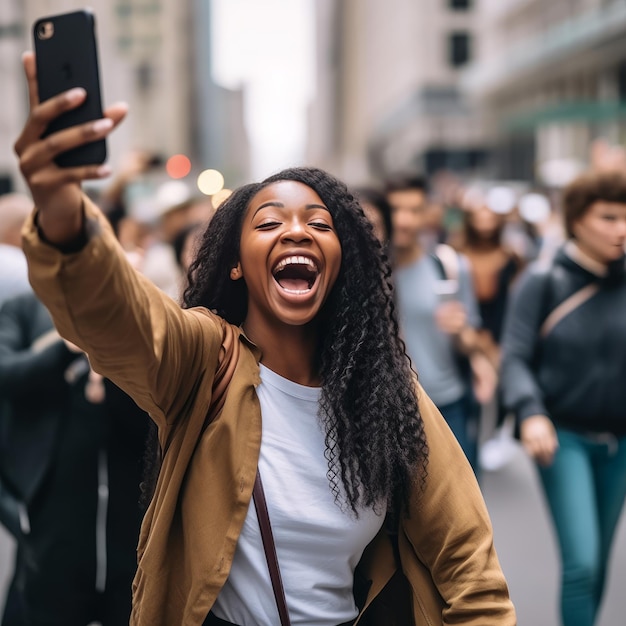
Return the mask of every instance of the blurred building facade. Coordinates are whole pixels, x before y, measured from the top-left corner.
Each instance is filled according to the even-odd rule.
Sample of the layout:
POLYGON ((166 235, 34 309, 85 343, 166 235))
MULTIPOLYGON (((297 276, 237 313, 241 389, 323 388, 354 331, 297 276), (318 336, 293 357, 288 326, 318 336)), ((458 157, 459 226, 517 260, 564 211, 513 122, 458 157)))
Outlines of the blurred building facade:
POLYGON ((613 145, 626 145, 626 1, 620 0, 372 0, 320 0, 316 3, 318 40, 317 79, 318 94, 310 113, 309 161, 331 170, 350 181, 370 179, 393 169, 417 168, 429 173, 445 168, 465 174, 540 182, 557 186, 588 162, 590 146, 600 138, 613 145))
POLYGON ((612 144, 624 145, 626 140, 626 1, 617 0, 481 0, 479 33, 482 43, 473 62, 465 69, 462 84, 470 99, 487 113, 489 135, 494 138, 494 174, 507 178, 538 179, 542 182, 558 185, 559 180, 587 162, 591 143, 601 138, 612 144))
POLYGON ((309 161, 331 170, 348 181, 363 181, 399 169, 417 168, 429 173, 443 168, 466 172, 482 168, 487 158, 488 128, 480 114, 469 106, 459 88, 463 68, 478 54, 480 48, 477 0, 320 0, 316 3, 318 40, 317 81, 318 94, 311 108, 310 121, 309 161))
MULTIPOLYGON (((209 4, 203 0, 92 0, 88 3, 96 15, 102 87, 105 104, 124 99, 130 106, 130 116, 110 140, 111 163, 115 167, 116 158, 131 149, 145 150, 165 158, 181 152, 191 157, 195 172, 210 167, 225 172, 235 183, 247 178, 249 169, 249 149, 243 119, 243 93, 220 88, 211 81, 210 24, 209 4)), ((42 16, 84 8, 84 2, 77 0, 3 0, 0 15, 0 82, 3 86, 3 110, 0 114, 0 187, 18 184, 17 167, 11 148, 29 110, 20 57, 23 50, 32 48, 31 24, 42 16)))

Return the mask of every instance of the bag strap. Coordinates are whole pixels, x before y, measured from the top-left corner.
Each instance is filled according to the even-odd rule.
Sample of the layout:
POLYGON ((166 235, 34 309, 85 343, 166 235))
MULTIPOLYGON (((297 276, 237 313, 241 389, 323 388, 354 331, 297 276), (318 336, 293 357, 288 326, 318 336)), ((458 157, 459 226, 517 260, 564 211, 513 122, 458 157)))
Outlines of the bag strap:
POLYGON ((599 291, 600 287, 598 283, 590 283, 567 298, 550 312, 541 325, 539 335, 544 340, 557 324, 591 298, 599 291))
MULTIPOLYGON (((257 514, 264 549, 275 599, 280 618, 281 626, 291 626, 273 536, 263 488, 258 467, 253 490, 253 497, 257 514)), ((201 434, 205 431, 223 407, 227 390, 237 364, 240 348, 238 336, 232 332, 226 332, 223 342, 220 362, 214 379, 211 405, 202 427, 201 434)))
MULTIPOLYGON (((257 514, 264 549, 275 599, 280 618, 281 626, 291 626, 286 601, 282 580, 278 563, 273 535, 259 470, 257 470, 253 491, 253 497, 257 514)), ((223 407, 227 390, 232 379, 237 363, 240 349, 238 336, 228 328, 223 340, 222 353, 214 379, 211 405, 203 423, 200 435, 204 432, 216 417, 223 407)))
POLYGON ((449 245, 444 243, 436 245, 434 256, 439 263, 443 272, 444 278, 450 280, 459 281, 460 271, 460 260, 457 251, 449 245))
POLYGON ((287 608, 285 594, 279 567, 273 535, 260 474, 258 468, 253 489, 253 496, 259 524, 265 555, 267 562, 274 595, 280 619, 281 626, 290 626, 290 620, 287 608))

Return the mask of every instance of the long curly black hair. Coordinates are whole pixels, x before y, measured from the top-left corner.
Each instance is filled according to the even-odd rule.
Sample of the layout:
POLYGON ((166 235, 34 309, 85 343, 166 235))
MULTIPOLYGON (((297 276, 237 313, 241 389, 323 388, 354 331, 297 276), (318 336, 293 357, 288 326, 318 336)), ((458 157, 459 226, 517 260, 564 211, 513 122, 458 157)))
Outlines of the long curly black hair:
POLYGON ((204 234, 195 260, 189 269, 188 284, 183 297, 184 308, 202 306, 214 311, 232 324, 239 325, 245 320, 247 308, 246 282, 230 280, 230 269, 238 263, 242 220, 253 196, 266 186, 282 181, 295 181, 305 184, 315 191, 330 211, 342 249, 342 262, 337 280, 320 313, 319 342, 316 360, 322 387, 319 416, 324 426, 329 485, 336 501, 358 515, 357 506, 371 506, 397 516, 416 485, 423 486, 427 471, 428 447, 415 393, 415 377, 398 331, 388 262, 359 204, 344 184, 322 170, 313 168, 291 168, 278 173, 259 183, 242 186, 218 209, 204 234))

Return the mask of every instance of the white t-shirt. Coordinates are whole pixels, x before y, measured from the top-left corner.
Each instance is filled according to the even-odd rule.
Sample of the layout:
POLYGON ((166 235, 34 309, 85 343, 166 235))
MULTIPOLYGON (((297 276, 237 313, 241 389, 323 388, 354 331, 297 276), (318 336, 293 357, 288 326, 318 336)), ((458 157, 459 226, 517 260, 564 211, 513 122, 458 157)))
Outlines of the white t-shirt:
MULTIPOLYGON (((262 417, 262 440, 259 465, 291 622, 295 626, 333 626, 355 618, 357 614, 352 592, 354 570, 365 548, 381 528, 384 518, 370 509, 359 510, 359 519, 349 512, 342 512, 329 487, 323 430, 318 417, 318 407, 321 389, 303 386, 288 380, 261 365, 261 383, 257 388, 262 417)), ((280 623, 273 593, 254 504, 252 499, 237 546, 230 574, 212 610, 216 616, 242 626, 275 626, 280 623)))

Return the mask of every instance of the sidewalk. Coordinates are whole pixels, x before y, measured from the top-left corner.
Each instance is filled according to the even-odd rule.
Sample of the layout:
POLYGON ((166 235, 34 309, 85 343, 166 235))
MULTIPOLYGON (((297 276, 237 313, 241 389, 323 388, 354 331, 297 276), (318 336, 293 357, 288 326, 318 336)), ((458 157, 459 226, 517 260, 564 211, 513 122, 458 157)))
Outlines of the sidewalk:
MULTIPOLYGON (((497 472, 483 472, 481 479, 483 491, 493 523, 496 547, 518 615, 518 626, 559 626, 559 578, 557 549, 550 522, 534 467, 519 446, 511 462, 497 472)), ((616 535, 609 575, 608 585, 598 626, 617 626, 625 623, 626 607, 626 596, 623 583, 626 579, 626 516, 623 512, 616 535)))

